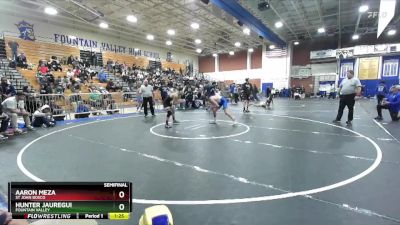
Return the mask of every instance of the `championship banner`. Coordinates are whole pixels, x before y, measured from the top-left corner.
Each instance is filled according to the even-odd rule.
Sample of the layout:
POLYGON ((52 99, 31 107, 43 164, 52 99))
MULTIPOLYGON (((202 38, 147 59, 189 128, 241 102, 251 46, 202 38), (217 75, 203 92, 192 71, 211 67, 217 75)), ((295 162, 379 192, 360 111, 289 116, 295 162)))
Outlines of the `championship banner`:
POLYGON ((372 57, 368 58, 360 58, 359 61, 359 65, 358 78, 361 80, 374 80, 378 79, 379 65, 379 57, 372 57))
POLYGON ((391 59, 383 60, 382 73, 382 78, 389 77, 398 77, 399 73, 399 60, 398 58, 396 59, 395 58, 391 59))

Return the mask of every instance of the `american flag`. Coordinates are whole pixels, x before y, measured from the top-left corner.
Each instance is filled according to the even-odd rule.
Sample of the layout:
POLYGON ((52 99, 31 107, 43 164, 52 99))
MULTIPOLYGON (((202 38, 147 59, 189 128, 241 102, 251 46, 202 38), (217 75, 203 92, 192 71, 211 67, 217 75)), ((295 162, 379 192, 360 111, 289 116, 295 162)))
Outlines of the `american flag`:
POLYGON ((267 57, 279 57, 286 56, 287 54, 287 47, 281 47, 283 48, 277 47, 276 48, 271 50, 272 49, 267 49, 266 54, 267 57))

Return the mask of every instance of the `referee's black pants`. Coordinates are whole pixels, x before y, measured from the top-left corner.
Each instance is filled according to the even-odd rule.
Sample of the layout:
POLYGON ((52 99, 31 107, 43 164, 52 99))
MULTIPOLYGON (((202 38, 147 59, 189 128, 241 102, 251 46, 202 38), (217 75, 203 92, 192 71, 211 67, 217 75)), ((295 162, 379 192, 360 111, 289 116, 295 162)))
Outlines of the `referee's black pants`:
POLYGON ((148 107, 147 109, 148 105, 147 105, 149 102, 150 106, 150 110, 152 115, 154 115, 154 111, 153 98, 151 97, 143 97, 143 101, 144 113, 146 117, 148 114, 148 107))
POLYGON ((347 106, 349 111, 348 114, 348 121, 352 121, 353 120, 353 116, 355 101, 355 95, 357 94, 353 93, 355 94, 341 95, 340 96, 340 100, 338 112, 336 119, 338 121, 340 121, 343 115, 343 112, 346 106, 347 106))

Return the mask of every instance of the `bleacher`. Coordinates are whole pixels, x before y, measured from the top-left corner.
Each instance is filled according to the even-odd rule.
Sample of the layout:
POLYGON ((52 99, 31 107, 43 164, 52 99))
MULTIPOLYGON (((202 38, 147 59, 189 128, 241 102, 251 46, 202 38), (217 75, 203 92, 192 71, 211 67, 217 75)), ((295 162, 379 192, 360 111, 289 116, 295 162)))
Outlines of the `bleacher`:
POLYGON ((66 58, 71 55, 76 56, 80 56, 80 50, 75 47, 49 43, 37 41, 29 41, 17 38, 5 36, 4 38, 6 45, 6 49, 7 57, 11 59, 11 50, 7 44, 9 41, 13 40, 18 42, 19 46, 18 53, 24 52, 27 58, 28 64, 33 64, 33 67, 36 68, 40 60, 49 60, 53 56, 57 56, 60 60, 64 57, 66 58))
POLYGON ((16 89, 18 91, 22 91, 23 87, 26 86, 30 86, 30 82, 29 82, 15 69, 9 67, 8 65, 9 63, 7 59, 0 59, 0 74, 4 74, 10 82, 16 89))

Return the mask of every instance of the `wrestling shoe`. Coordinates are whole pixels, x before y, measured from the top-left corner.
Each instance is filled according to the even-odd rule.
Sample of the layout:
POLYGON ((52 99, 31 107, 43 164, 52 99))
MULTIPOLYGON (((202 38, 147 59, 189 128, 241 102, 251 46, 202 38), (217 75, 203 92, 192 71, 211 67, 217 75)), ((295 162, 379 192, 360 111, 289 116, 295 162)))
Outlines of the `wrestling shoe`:
POLYGON ((175 121, 174 119, 173 124, 179 124, 180 122, 176 120, 175 121))
POLYGON ((352 121, 346 121, 346 123, 349 127, 350 126, 352 125, 352 121))
POLYGON ((165 127, 165 128, 170 129, 168 128, 172 128, 172 126, 166 124, 165 127))
POLYGON ((233 121, 232 127, 233 126, 237 126, 238 124, 238 122, 237 121, 233 121))
POLYGON ((373 119, 377 120, 383 120, 383 118, 379 116, 373 119))

